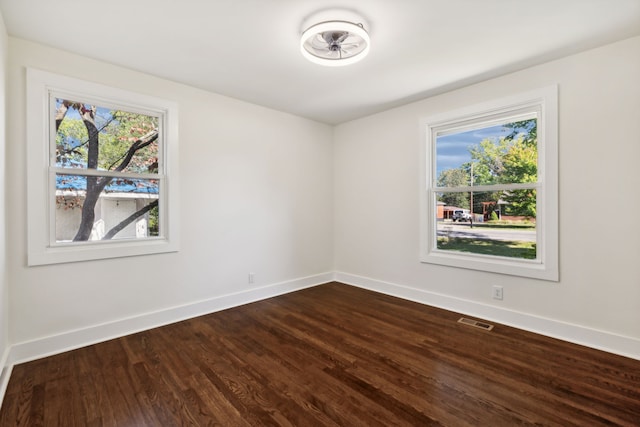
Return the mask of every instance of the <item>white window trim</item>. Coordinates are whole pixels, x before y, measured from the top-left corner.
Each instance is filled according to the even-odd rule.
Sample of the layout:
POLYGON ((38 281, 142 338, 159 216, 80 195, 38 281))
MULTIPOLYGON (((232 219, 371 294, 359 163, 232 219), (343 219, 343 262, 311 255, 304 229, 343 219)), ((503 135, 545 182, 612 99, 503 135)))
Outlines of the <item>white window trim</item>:
POLYGON ((420 258, 422 262, 553 281, 559 280, 558 252, 558 113, 557 86, 552 86, 428 117, 420 120, 421 147, 420 184, 420 258), (523 108, 537 105, 540 110, 540 119, 538 125, 538 150, 539 162, 538 166, 537 223, 537 260, 511 259, 440 250, 436 249, 436 211, 435 197, 431 197, 431 189, 435 187, 432 170, 435 166, 435 143, 433 136, 435 129, 458 123, 477 121, 523 108))
POLYGON ((27 68, 27 187, 28 265, 31 266, 152 254, 178 251, 179 247, 178 140, 178 109, 175 103, 165 100, 74 78, 27 68), (165 167, 165 177, 161 192, 160 218, 163 236, 149 239, 81 242, 62 246, 51 241, 54 210, 50 192, 50 169, 49 159, 50 151, 50 92, 63 93, 80 100, 89 99, 107 105, 114 105, 130 111, 153 111, 161 116, 164 141, 162 153, 165 167))

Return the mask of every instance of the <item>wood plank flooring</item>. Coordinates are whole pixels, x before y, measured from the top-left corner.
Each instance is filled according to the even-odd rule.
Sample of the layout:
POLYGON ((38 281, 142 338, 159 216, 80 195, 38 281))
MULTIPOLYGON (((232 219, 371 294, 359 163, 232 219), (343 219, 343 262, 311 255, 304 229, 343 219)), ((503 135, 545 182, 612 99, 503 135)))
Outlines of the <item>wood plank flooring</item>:
POLYGON ((457 323, 461 315, 341 284, 331 283, 15 366, 0 414, 0 426, 319 426, 499 426, 530 425, 561 426, 640 425, 640 362, 496 324, 492 332, 457 323))

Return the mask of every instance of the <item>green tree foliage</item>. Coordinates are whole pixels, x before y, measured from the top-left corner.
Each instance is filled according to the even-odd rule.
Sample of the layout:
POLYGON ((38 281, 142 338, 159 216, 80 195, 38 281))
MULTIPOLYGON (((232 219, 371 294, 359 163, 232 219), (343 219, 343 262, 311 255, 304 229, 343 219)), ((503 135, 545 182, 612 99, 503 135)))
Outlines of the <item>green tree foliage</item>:
MULTIPOLYGON (((537 161, 538 157, 537 142, 537 123, 535 119, 506 123, 505 128, 510 131, 507 135, 499 139, 486 139, 469 149, 472 160, 459 168, 442 171, 438 179, 438 185, 449 187, 470 185, 473 175, 473 186, 521 183, 532 183, 537 181, 537 161)), ((511 215, 536 217, 536 194, 534 190, 516 190, 518 191, 486 192, 474 196, 474 212, 479 212, 477 206, 484 202, 490 202, 497 203, 499 199, 507 202, 507 213, 511 215)), ((462 207, 456 197, 467 198, 461 193, 449 193, 441 198, 445 203, 462 207), (449 194, 451 201, 456 203, 449 203, 449 194)))
MULTIPOLYGON (((151 134, 157 134, 158 127, 157 118, 144 115, 114 110, 111 114, 113 119, 105 129, 105 137, 101 152, 101 167, 111 171, 122 163, 133 144, 151 134)), ((127 172, 143 173, 148 172, 153 173, 157 172, 158 146, 157 140, 136 150, 135 154, 123 170, 127 172)))
MULTIPOLYGON (((477 146, 470 149, 472 160, 478 164, 477 168, 489 172, 478 177, 477 185, 524 183, 531 183, 537 181, 537 123, 535 119, 508 123, 505 127, 511 131, 508 135, 498 140, 485 139, 477 146)), ((535 191, 530 190, 503 191, 498 197, 508 203, 506 207, 509 214, 514 215, 532 217, 536 217, 536 196, 535 191)))
POLYGON ((472 161, 466 163, 461 166, 461 169, 464 170, 466 175, 473 178, 473 180, 469 185, 487 185, 494 184, 495 180, 493 177, 492 171, 489 164, 481 163, 472 161))
POLYGON ((469 176, 464 170, 460 169, 449 169, 443 171, 438 178, 437 183, 438 187, 453 187, 464 186, 468 184, 469 180, 469 176))
POLYGON ((536 217, 536 190, 513 190, 504 196, 504 199, 509 203, 506 207, 505 213, 510 215, 521 216, 532 218, 536 217))
POLYGON ((485 139, 480 142, 480 144, 469 149, 474 167, 474 185, 491 185, 500 183, 500 176, 504 169, 503 156, 508 149, 506 140, 502 139, 497 143, 490 139, 485 139))
POLYGON ((524 144, 530 146, 537 146, 537 119, 527 119, 529 120, 518 121, 509 123, 504 125, 505 129, 509 129, 510 132, 505 138, 509 140, 513 140, 518 138, 519 136, 522 137, 524 144))
POLYGON ((503 167, 499 179, 499 183, 529 183, 537 181, 537 146, 533 145, 528 145, 523 138, 510 141, 507 149, 502 158, 503 167))
MULTIPOLYGON (((464 170, 458 169, 449 169, 442 172, 438 178, 437 183, 438 187, 453 187, 464 186, 468 184, 469 176, 464 170)), ((465 209, 469 209, 469 200, 465 193, 455 192, 447 192, 441 194, 439 197, 439 201, 444 202, 446 205, 459 207, 465 209)))

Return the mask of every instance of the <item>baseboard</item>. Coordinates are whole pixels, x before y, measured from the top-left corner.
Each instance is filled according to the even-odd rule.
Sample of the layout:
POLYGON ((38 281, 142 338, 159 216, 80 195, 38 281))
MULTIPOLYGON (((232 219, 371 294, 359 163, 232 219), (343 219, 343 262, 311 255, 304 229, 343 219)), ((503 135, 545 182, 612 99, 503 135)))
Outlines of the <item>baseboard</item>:
POLYGON ((0 359, 0 407, 1 407, 3 400, 9 381, 13 365, 8 363, 10 348, 7 348, 0 359))
POLYGON ((556 320, 510 310, 401 285, 350 274, 340 272, 336 272, 334 277, 336 281, 389 295, 464 314, 514 327, 547 336, 635 359, 640 360, 640 340, 630 337, 618 335, 556 320))
POLYGON ((295 291, 335 280, 347 284, 480 318, 601 350, 640 360, 640 340, 546 318, 405 286, 341 272, 329 272, 255 288, 206 300, 67 332, 26 342, 13 344, 0 359, 0 402, 8 381, 13 364, 21 363, 161 326, 295 291))
POLYGON ((140 315, 103 324, 92 326, 26 342, 12 344, 7 360, 8 365, 26 362, 131 334, 226 309, 288 293, 332 281, 334 274, 330 272, 251 289, 185 305, 140 315))

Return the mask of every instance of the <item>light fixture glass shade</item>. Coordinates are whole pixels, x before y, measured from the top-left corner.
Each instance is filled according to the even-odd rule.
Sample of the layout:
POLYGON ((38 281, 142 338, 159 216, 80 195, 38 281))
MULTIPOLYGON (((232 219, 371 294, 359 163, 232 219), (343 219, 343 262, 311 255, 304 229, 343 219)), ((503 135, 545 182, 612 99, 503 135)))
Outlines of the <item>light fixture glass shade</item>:
POLYGON ((312 26, 305 31, 302 35, 300 43, 302 55, 313 62, 321 65, 334 66, 340 66, 352 64, 364 58, 368 53, 370 49, 370 39, 368 34, 362 25, 344 21, 327 21, 312 26))

